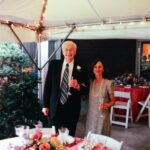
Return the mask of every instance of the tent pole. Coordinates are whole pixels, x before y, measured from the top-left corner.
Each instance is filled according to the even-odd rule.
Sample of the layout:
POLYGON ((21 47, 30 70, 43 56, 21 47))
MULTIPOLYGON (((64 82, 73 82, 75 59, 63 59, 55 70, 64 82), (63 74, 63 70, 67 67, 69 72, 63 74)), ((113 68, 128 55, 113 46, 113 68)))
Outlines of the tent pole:
MULTIPOLYGON (((38 97, 40 101, 40 104, 42 104, 42 69, 41 69, 39 70, 38 71, 38 97)), ((39 35, 40 34, 37 34, 38 42, 38 67, 41 68, 41 39, 39 35)))
POLYGON ((38 68, 38 66, 35 61, 34 61, 32 57, 26 48, 23 44, 22 42, 16 33, 13 29, 10 24, 8 25, 12 32, 19 42, 24 49, 27 54, 31 60, 38 70, 40 70, 40 68, 38 68))
POLYGON ((64 39, 63 40, 56 50, 54 50, 54 51, 50 56, 43 66, 41 67, 41 71, 51 59, 55 53, 59 50, 63 43, 70 35, 76 27, 74 24, 71 29, 64 39))

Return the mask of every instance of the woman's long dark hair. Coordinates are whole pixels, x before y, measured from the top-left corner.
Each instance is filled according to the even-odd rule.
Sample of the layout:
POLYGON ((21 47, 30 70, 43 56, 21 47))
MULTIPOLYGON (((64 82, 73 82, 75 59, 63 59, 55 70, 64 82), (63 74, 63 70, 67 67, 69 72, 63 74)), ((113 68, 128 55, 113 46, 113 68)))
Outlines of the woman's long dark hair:
POLYGON ((95 79, 95 75, 94 75, 93 70, 94 66, 98 63, 96 62, 101 62, 103 66, 104 70, 103 75, 103 77, 106 77, 105 66, 103 62, 103 61, 98 58, 96 58, 91 64, 89 67, 89 77, 92 81, 93 80, 95 79))

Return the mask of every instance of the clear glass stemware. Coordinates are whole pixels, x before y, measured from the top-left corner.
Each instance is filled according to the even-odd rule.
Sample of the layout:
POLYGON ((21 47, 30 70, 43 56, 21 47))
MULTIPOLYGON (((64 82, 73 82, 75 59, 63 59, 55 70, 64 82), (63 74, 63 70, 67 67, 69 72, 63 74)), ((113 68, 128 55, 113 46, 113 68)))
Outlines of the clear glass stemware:
POLYGON ((16 135, 25 139, 28 139, 29 137, 29 126, 25 125, 16 125, 15 127, 15 131, 16 135))
POLYGON ((100 117, 104 117, 103 112, 103 100, 104 102, 103 98, 100 98, 99 108, 100 112, 100 117))
MULTIPOLYGON (((71 96, 72 95, 70 91, 70 87, 69 85, 68 92, 68 96, 71 96)), ((72 75, 70 81, 73 80, 73 76, 72 75)))

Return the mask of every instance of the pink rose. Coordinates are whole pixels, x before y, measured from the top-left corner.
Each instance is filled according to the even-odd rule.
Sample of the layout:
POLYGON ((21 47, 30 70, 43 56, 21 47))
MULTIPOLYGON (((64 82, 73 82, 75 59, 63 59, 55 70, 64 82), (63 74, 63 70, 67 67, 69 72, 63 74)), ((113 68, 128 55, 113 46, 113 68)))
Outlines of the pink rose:
POLYGON ((37 132, 33 135, 32 139, 35 140, 40 140, 42 137, 42 132, 37 132))
POLYGON ((39 150, 50 150, 50 145, 47 143, 43 144, 42 143, 39 147, 39 150))

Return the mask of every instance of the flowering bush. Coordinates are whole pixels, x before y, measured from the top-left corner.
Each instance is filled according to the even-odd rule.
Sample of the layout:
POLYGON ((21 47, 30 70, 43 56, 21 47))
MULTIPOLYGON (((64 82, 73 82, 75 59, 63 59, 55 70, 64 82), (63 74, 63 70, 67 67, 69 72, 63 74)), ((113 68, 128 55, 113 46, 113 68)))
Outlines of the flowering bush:
POLYGON ((65 146, 62 144, 61 143, 57 138, 57 137, 54 136, 50 137, 42 137, 42 132, 36 132, 32 137, 32 138, 28 144, 24 147, 25 146, 21 147, 17 147, 19 148, 16 150, 66 150, 65 146))

